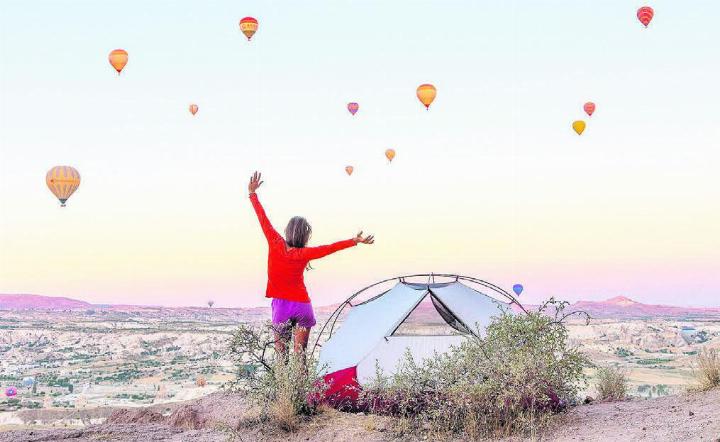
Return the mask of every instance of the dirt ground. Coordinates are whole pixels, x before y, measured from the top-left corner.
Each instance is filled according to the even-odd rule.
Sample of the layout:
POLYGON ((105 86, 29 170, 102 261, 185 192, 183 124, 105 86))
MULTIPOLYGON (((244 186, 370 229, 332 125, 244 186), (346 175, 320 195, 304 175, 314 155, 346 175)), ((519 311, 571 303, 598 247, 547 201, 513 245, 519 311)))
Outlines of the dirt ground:
MULTIPOLYGON (((330 410, 303 424, 293 433, 253 423, 253 415, 242 395, 217 393, 190 403, 178 404, 169 409, 165 406, 136 409, 117 409, 110 415, 105 423, 80 429, 41 429, 0 432, 0 442, 15 442, 66 441, 79 442, 102 441, 195 441, 199 442, 222 441, 349 442, 353 441, 376 442, 397 440, 389 430, 391 421, 387 418, 363 414, 342 413, 330 410)), ((540 440, 555 441, 630 441, 641 440, 664 441, 720 441, 720 389, 711 392, 686 394, 653 399, 583 405, 559 416, 553 426, 540 436, 540 440)), ((428 440, 419 435, 415 440, 428 440)))

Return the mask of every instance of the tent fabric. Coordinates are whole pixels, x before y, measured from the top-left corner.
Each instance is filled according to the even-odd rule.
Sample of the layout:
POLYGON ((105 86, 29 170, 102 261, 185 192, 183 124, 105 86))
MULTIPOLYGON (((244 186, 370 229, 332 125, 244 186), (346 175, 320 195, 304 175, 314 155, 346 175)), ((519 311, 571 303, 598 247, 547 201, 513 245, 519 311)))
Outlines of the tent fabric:
POLYGON ((453 346, 458 347, 468 337, 461 335, 429 336, 390 336, 380 341, 357 365, 357 380, 360 385, 365 385, 375 380, 378 367, 385 376, 393 374, 397 371, 399 363, 405 360, 404 354, 409 349, 415 362, 419 364, 425 359, 431 358, 436 353, 445 353, 453 346))
POLYGON ((509 309, 509 305, 492 298, 459 282, 456 282, 443 287, 432 288, 431 291, 458 319, 474 333, 480 332, 482 335, 485 328, 490 322, 492 317, 499 315, 502 309, 509 309))
POLYGON ((502 309, 509 311, 509 304, 497 300, 459 282, 423 284, 417 283, 406 283, 402 280, 386 292, 352 307, 345 320, 335 334, 322 346, 319 359, 319 367, 326 373, 325 380, 332 382, 325 399, 332 405, 357 401, 359 388, 376 378, 376 367, 380 368, 383 376, 393 376, 408 350, 415 362, 419 363, 437 353, 445 353, 460 345, 470 336, 470 332, 483 334, 492 317, 499 315, 502 309), (438 335, 432 334, 408 335, 393 334, 426 296, 430 296, 433 305, 444 321, 463 334, 438 335))
POLYGON ((354 366, 377 345, 380 340, 389 335, 405 318, 428 292, 425 286, 417 288, 403 283, 399 283, 383 295, 369 302, 352 307, 340 329, 323 345, 319 360, 319 366, 329 373, 354 366))

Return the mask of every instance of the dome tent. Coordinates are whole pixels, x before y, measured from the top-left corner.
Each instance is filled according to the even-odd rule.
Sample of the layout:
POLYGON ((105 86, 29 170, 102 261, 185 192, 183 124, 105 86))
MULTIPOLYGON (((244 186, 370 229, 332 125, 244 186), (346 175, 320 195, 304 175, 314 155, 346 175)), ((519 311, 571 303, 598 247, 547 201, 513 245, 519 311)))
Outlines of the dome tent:
POLYGON ((510 311, 512 303, 523 309, 518 302, 510 293, 488 282, 466 276, 424 274, 397 277, 378 282, 355 293, 336 309, 322 328, 316 346, 326 332, 327 340, 321 347, 318 364, 325 374, 324 378, 328 386, 325 395, 327 401, 336 406, 351 406, 357 398, 359 390, 373 380, 378 366, 385 375, 392 375, 408 350, 417 363, 437 353, 444 353, 459 345, 470 336, 483 334, 492 317, 498 315, 502 310, 510 311), (391 288, 358 303, 358 295, 388 283, 395 283, 391 288), (341 326, 335 332, 335 326, 343 312, 350 308, 341 326), (431 322, 442 323, 443 327, 426 327, 431 322), (411 282, 423 277, 427 282, 411 282))

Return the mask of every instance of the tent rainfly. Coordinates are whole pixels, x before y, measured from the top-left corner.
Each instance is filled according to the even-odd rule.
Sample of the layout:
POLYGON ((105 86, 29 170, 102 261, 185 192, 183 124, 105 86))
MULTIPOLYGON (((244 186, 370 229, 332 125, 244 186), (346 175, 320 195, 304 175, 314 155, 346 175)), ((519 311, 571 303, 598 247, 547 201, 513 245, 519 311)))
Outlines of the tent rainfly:
POLYGON ((319 364, 326 372, 324 378, 328 385, 325 395, 327 401, 336 406, 351 406, 356 403, 360 389, 376 377, 376 364, 385 375, 393 375, 407 350, 418 363, 436 353, 444 353, 459 345, 472 334, 483 334, 492 317, 498 315, 502 309, 511 311, 510 304, 519 304, 515 298, 504 290, 494 285, 478 279, 454 275, 413 275, 383 281, 367 288, 389 281, 397 280, 396 284, 389 290, 360 303, 352 305, 353 298, 367 289, 361 290, 342 304, 330 318, 321 331, 321 335, 330 323, 334 324, 344 308, 349 306, 350 310, 340 328, 333 335, 331 326, 330 337, 320 350, 319 364), (432 282, 424 283, 405 282, 407 277, 426 276, 432 278, 432 282), (435 276, 452 277, 452 282, 435 283, 435 276), (481 285, 481 292, 468 285, 481 285), (491 292, 503 302, 482 292, 491 292))

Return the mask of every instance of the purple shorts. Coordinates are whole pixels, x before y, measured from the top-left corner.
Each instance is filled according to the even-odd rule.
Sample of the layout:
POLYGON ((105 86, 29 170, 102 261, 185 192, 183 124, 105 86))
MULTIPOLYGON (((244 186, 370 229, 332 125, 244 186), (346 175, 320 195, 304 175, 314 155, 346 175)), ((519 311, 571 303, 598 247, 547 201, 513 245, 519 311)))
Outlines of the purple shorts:
POLYGON ((272 301, 272 323, 277 326, 288 323, 292 326, 297 326, 305 328, 312 328, 316 323, 311 302, 306 303, 274 298, 272 301))

